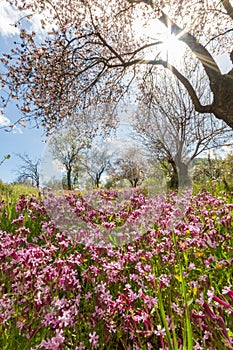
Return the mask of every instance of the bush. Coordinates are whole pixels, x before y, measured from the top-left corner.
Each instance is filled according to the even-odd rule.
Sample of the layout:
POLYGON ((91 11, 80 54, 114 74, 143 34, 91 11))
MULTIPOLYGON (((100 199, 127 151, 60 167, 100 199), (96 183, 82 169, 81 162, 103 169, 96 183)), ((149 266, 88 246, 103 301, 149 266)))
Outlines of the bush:
POLYGON ((6 196, 4 197, 12 195, 12 186, 10 184, 6 184, 2 182, 4 181, 0 180, 0 190, 1 196, 6 196))

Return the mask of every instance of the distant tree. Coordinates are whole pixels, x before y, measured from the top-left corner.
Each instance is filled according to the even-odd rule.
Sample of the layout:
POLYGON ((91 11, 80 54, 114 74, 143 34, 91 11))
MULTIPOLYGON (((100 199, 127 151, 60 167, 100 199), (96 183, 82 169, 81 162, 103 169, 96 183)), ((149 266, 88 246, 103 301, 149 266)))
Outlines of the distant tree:
POLYGON ((17 172, 17 181, 23 183, 26 181, 30 180, 32 185, 37 187, 38 188, 39 188, 40 182, 39 168, 41 160, 38 158, 34 160, 31 159, 28 154, 16 154, 18 158, 19 157, 22 162, 22 164, 16 172, 17 172))
MULTIPOLYGON (((45 182, 43 182, 43 187, 44 187, 54 190, 60 190, 61 188, 61 183, 60 179, 56 179, 56 177, 54 176, 50 178, 49 181, 45 182)), ((67 180, 66 181, 67 183, 67 180)))
MULTIPOLYGON (((134 126, 138 134, 138 138, 150 153, 150 155, 160 161, 166 174, 171 173, 170 188, 176 188, 188 185, 190 181, 188 173, 188 168, 193 160, 204 151, 222 146, 229 138, 233 136, 232 130, 222 121, 218 120, 212 115, 207 116, 196 112, 189 96, 181 83, 170 74, 161 73, 154 77, 149 74, 145 80, 143 89, 145 90, 144 97, 140 102, 138 112, 136 113, 134 126)), ((190 60, 186 55, 186 61, 185 65, 186 73, 202 100, 208 102, 209 96, 208 87, 208 83, 200 67, 193 67, 192 75, 189 76, 190 66, 190 60)))
POLYGON ((219 182, 224 186, 226 190, 230 190, 233 186, 233 154, 229 153, 224 158, 220 158, 216 153, 212 156, 208 155, 208 157, 202 158, 198 158, 195 163, 192 169, 193 178, 194 182, 201 185, 205 185, 211 182, 219 182))
POLYGON ((148 163, 142 155, 139 148, 135 147, 131 147, 124 152, 121 157, 117 158, 113 163, 111 169, 110 167, 109 175, 113 183, 121 180, 125 179, 129 181, 132 187, 136 187, 145 179, 148 168, 148 163))
POLYGON ((59 162, 61 166, 65 168, 67 181, 67 189, 70 190, 72 189, 72 182, 73 172, 75 168, 81 161, 82 154, 81 151, 85 149, 90 147, 91 141, 91 137, 92 137, 89 133, 81 132, 75 128, 70 127, 58 133, 50 140, 50 148, 53 158, 59 162))
POLYGON ((193 166, 192 171, 193 181, 198 184, 202 185, 206 185, 209 182, 215 181, 219 181, 221 176, 221 172, 223 163, 222 160, 218 159, 217 156, 211 158, 209 154, 208 157, 200 158, 196 159, 196 160, 193 166))
POLYGON ((96 188, 100 188, 99 187, 101 183, 101 177, 103 176, 104 172, 108 171, 111 165, 111 159, 113 155, 103 144, 100 143, 91 148, 83 151, 83 160, 81 161, 81 165, 91 179, 93 183, 96 188))
POLYGON ((228 153, 230 154, 227 154, 223 161, 223 173, 224 177, 223 180, 226 186, 227 187, 233 189, 233 153, 228 153))

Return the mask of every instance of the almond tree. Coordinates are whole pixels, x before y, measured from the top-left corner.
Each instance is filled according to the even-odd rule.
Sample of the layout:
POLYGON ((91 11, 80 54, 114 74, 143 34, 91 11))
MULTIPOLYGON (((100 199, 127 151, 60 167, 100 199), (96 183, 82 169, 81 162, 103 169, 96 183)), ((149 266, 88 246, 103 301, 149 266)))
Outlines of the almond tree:
POLYGON ((81 162, 81 164, 83 168, 91 179, 93 184, 97 188, 99 188, 101 183, 101 179, 106 171, 108 171, 111 165, 110 161, 113 155, 113 154, 109 153, 109 152, 106 147, 104 147, 100 144, 96 145, 92 148, 85 150, 82 152, 83 158, 81 162))
POLYGON ((67 185, 68 190, 72 190, 72 173, 75 168, 81 161, 82 156, 81 153, 84 149, 90 147, 91 140, 91 136, 87 134, 81 134, 74 128, 70 128, 63 130, 52 137, 49 146, 54 160, 58 161, 61 165, 61 166, 65 168, 66 173, 67 185))
POLYGON ((141 182, 145 179, 148 172, 149 166, 146 160, 143 156, 139 148, 135 146, 136 147, 131 147, 127 149, 122 153, 121 157, 119 157, 113 162, 111 167, 109 171, 109 175, 112 182, 116 182, 125 179, 129 181, 132 187, 136 187, 141 184, 141 182))
MULTIPOLYGON (((28 120, 35 117, 37 122, 50 129, 56 126, 66 118, 76 115, 81 109, 107 102, 114 104, 127 92, 132 81, 143 78, 144 67, 150 67, 150 73, 156 76, 158 68, 169 70, 183 85, 189 94, 196 112, 213 114, 233 128, 233 69, 223 75, 213 55, 226 51, 233 62, 232 39, 232 30, 233 9, 230 0, 204 0, 200 1, 188 0, 76 0, 7 0, 12 6, 16 6, 22 13, 22 19, 15 24, 20 28, 20 38, 11 52, 0 59, 5 67, 1 80, 3 86, 8 86, 10 94, 7 98, 16 98, 18 106, 28 120), (213 97, 209 104, 202 103, 193 85, 182 71, 181 67, 161 56, 162 38, 156 34, 156 29, 150 35, 143 33, 143 27, 156 18, 167 30, 185 44, 193 54, 192 59, 201 62, 209 82, 209 87, 213 97), (42 40, 28 27, 35 14, 40 18, 44 35, 42 40)), ((3 106, 7 102, 3 95, 3 106)), ((104 119, 104 115, 99 116, 104 119)))
POLYGON ((193 178, 195 182, 202 185, 214 182, 218 182, 220 186, 223 186, 227 191, 232 192, 233 186, 232 180, 233 176, 233 153, 229 153, 222 158, 214 154, 212 155, 208 154, 208 157, 202 158, 197 159, 192 170, 193 178))
POLYGON ((38 189, 39 188, 40 182, 40 175, 39 171, 40 163, 41 162, 40 158, 33 160, 32 160, 28 154, 15 154, 21 159, 22 163, 22 164, 17 171, 17 181, 22 182, 20 181, 31 180, 33 186, 34 183, 38 189))
MULTIPOLYGON (((212 149, 218 148, 222 146, 233 137, 232 129, 227 126, 224 122, 213 117, 213 115, 204 115, 195 111, 190 97, 179 80, 176 80, 172 74, 165 74, 161 72, 156 78, 149 75, 145 78, 142 88, 144 91, 144 98, 140 101, 138 110, 135 117, 134 127, 138 134, 137 138, 150 153, 150 156, 162 163, 165 171, 169 170, 166 165, 172 169, 170 187, 175 188, 186 186, 190 182, 188 169, 194 159, 203 152, 212 149)), ((208 82, 202 72, 201 67, 191 67, 191 61, 186 57, 185 69, 186 73, 199 95, 203 102, 209 100, 208 82)))

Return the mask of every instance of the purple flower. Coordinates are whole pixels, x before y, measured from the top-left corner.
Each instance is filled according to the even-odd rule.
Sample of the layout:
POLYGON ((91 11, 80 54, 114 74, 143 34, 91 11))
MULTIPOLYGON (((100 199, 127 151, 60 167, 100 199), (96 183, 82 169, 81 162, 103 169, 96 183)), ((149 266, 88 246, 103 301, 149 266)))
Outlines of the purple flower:
POLYGON ((96 333, 95 330, 93 333, 89 333, 89 340, 90 344, 94 347, 95 350, 97 348, 99 344, 98 341, 99 337, 96 333))
POLYGON ((161 328, 163 327, 161 325, 157 325, 157 330, 154 331, 154 334, 158 336, 164 336, 165 334, 165 328, 161 328))
POLYGON ((40 346, 45 348, 47 350, 58 350, 62 347, 59 346, 62 345, 65 338, 63 336, 63 331, 58 329, 56 331, 56 336, 47 341, 43 340, 40 345, 40 346))

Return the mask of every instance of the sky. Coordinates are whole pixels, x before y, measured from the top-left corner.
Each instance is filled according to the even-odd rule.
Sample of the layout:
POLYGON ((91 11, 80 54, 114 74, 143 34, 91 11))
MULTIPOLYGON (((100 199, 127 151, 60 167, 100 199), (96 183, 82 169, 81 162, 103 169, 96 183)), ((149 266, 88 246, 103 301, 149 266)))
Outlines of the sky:
MULTIPOLYGON (((33 161, 43 156, 46 147, 45 140, 45 133, 43 129, 37 129, 31 126, 24 128, 20 126, 16 126, 11 132, 6 132, 4 126, 9 125, 20 117, 19 113, 13 104, 9 104, 6 110, 4 111, 0 109, 0 164, 6 155, 10 154, 10 159, 5 160, 0 166, 0 178, 3 182, 10 183, 15 181, 17 177, 17 172, 22 162, 16 154, 28 154, 33 161)), ((9 5, 4 0, 0 0, 0 57, 3 52, 9 52, 14 41, 17 40, 18 29, 13 25, 20 15, 9 5)), ((230 68, 229 61, 224 56, 217 58, 220 64, 223 72, 227 72, 230 68)), ((33 29, 38 35, 40 34, 39 21, 36 17, 31 25, 33 29)), ((122 128, 126 128, 125 120, 122 125, 122 128)))
MULTIPOLYGON (((12 103, 10 104, 4 112, 1 108, 0 111, 0 163, 4 158, 4 156, 10 154, 10 159, 5 160, 0 166, 0 178, 3 182, 10 183, 16 180, 17 176, 17 172, 22 162, 17 156, 16 154, 28 154, 33 161, 36 159, 40 158, 45 146, 44 142, 45 138, 43 129, 36 129, 31 126, 24 128, 20 126, 16 126, 11 132, 6 132, 4 126, 10 125, 10 124, 18 119, 19 113, 12 103)), ((0 0, 0 57, 3 52, 9 52, 13 42, 16 40, 18 32, 17 31, 13 24, 19 18, 19 14, 10 6, 5 3, 5 1, 0 0)))

